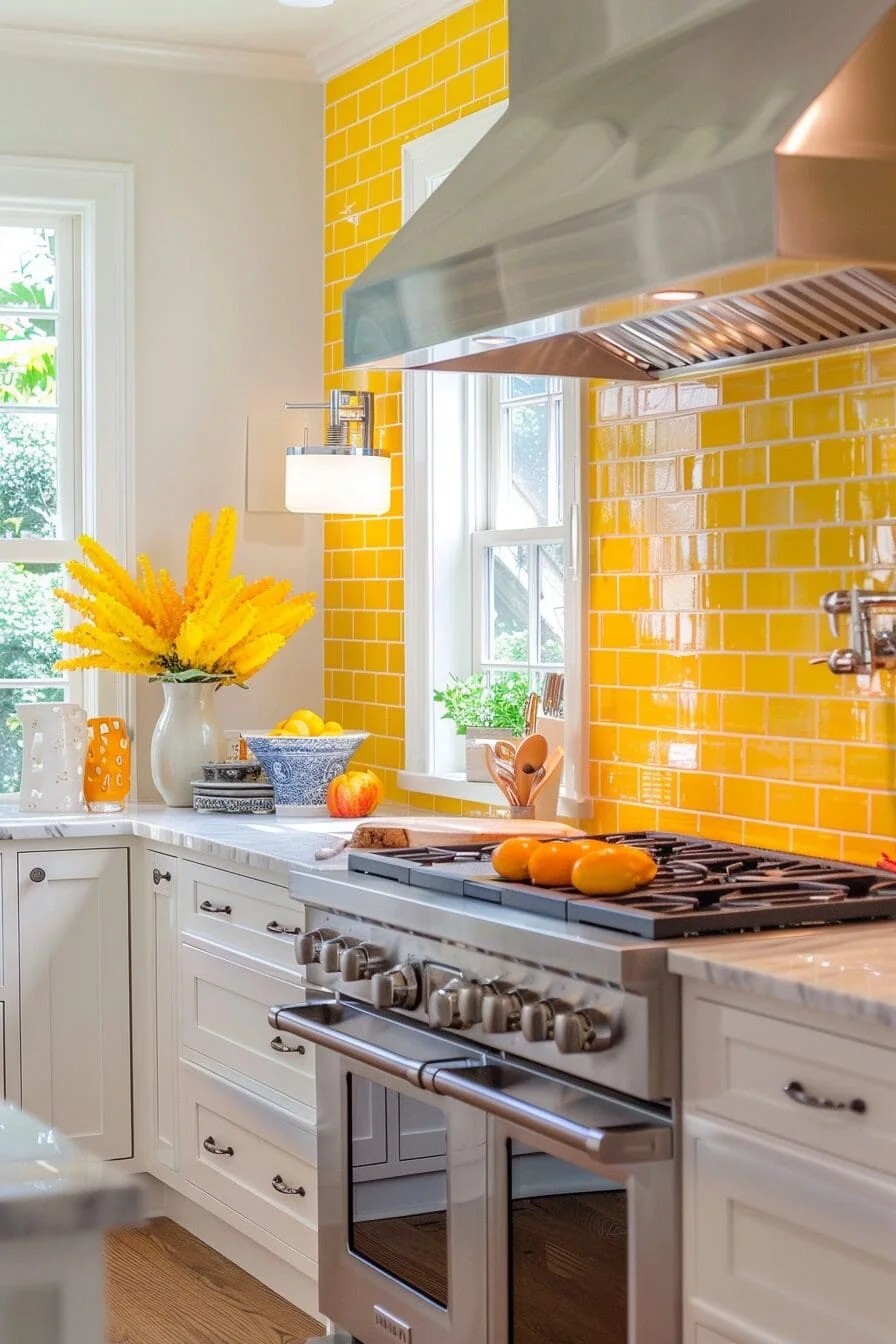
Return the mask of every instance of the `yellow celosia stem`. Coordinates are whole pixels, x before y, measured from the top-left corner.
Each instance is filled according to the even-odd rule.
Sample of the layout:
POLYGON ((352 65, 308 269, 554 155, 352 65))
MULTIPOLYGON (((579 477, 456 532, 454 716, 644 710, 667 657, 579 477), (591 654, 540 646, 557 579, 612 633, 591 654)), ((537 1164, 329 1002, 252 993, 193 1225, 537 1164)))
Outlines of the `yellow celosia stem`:
POLYGON ((199 587, 200 579, 207 556, 212 533, 211 518, 209 512, 199 512, 193 519, 188 543, 186 580, 184 597, 187 608, 192 609, 197 603, 200 597, 199 587))

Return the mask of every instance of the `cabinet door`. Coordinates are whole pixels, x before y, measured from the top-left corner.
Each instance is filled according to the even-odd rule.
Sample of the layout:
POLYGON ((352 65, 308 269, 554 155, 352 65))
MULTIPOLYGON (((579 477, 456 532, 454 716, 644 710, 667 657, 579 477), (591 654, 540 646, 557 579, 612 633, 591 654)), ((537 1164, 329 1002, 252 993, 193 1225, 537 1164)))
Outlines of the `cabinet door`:
POLYGON ((364 1078, 352 1076, 352 1159, 354 1167, 368 1167, 383 1164, 387 1161, 387 1140, 386 1089, 364 1078))
POLYGON ((398 1157, 401 1162, 445 1155, 447 1150, 447 1135, 443 1113, 439 1110, 416 1099, 402 1094, 398 1099, 398 1157))
POLYGON ((151 942, 147 951, 151 966, 150 1046, 151 1105, 152 1109, 151 1156, 166 1167, 176 1170, 178 1118, 177 1109, 177 1000, 177 914, 176 861, 164 854, 148 851, 144 856, 143 897, 148 900, 151 911, 151 942))
POLYGON ((696 1134, 687 1143, 684 1172, 686 1198, 685 1265, 686 1291, 694 1314, 742 1322, 746 1336, 800 1344, 892 1344, 896 1280, 896 1184, 801 1157, 691 1123, 696 1134))
POLYGON ((18 917, 19 921, 22 1106, 104 1159, 132 1156, 130 978, 128 856, 125 848, 79 849, 18 853, 18 917))

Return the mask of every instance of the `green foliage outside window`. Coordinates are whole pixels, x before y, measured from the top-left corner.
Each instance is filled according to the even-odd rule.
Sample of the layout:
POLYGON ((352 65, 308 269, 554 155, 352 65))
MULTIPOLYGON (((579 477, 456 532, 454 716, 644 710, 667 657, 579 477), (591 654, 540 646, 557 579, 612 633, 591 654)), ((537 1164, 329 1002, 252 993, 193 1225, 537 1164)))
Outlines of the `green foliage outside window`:
MULTIPOLYGON (((56 418, 52 411, 37 413, 27 408, 55 404, 56 356, 53 319, 30 314, 8 314, 0 319, 0 404, 22 406, 22 411, 0 413, 0 538, 51 538, 56 535, 57 481, 56 418)), ((62 621, 61 605, 52 594, 62 575, 58 565, 0 562, 0 680, 53 680, 58 648, 52 634, 62 621)), ((36 229, 32 250, 22 254, 20 274, 6 277, 6 286, 0 288, 0 309, 52 306, 53 233, 36 229)), ((18 791, 21 769, 21 734, 13 713, 18 701, 62 700, 64 686, 0 687, 0 794, 18 791)))

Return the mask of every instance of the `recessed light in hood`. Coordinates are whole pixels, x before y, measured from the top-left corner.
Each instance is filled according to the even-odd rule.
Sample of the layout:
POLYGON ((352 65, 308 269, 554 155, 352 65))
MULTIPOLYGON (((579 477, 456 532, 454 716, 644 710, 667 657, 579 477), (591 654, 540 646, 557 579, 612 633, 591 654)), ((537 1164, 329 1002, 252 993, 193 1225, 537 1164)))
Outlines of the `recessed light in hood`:
POLYGON ((666 0, 661 4, 608 0, 509 0, 510 98, 508 110, 349 288, 343 301, 346 365, 569 374, 573 376, 651 379, 737 359, 764 358, 827 341, 893 334, 895 326, 880 327, 877 300, 882 285, 888 311, 896 265, 896 100, 890 95, 896 59, 896 6, 889 0, 666 0), (685 306, 644 313, 644 295, 683 290, 692 295, 665 301, 685 306), (802 286, 814 273, 825 278, 822 298, 802 286), (763 291, 758 317, 750 296, 763 291))
POLYGON ((649 297, 659 302, 675 304, 693 301, 704 297, 704 291, 697 289, 665 289, 651 291, 649 297))

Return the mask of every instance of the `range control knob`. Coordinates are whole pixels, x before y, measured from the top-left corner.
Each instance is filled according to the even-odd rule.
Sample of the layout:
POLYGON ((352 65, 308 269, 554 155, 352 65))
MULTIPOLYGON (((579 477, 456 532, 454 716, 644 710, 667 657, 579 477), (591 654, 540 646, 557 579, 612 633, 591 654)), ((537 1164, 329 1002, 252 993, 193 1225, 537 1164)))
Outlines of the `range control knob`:
POLYGON ((522 1012, 521 1025, 524 1038, 531 1043, 545 1042, 554 1038, 556 1017, 572 1012, 570 1005, 554 999, 546 999, 525 1005, 522 1012))
POLYGON ((563 1054, 572 1054, 584 1052, 598 1052, 608 1050, 617 1040, 617 1032, 611 1019, 602 1012, 592 1009, 579 1010, 581 1011, 559 1013, 554 1020, 554 1038, 557 1049, 563 1054))
POLYGON ((359 942, 356 946, 349 947, 343 951, 339 959, 339 969, 341 977, 345 982, 353 982, 370 979, 373 975, 376 967, 382 964, 380 950, 371 944, 359 942))
POLYGON ((374 1006, 379 1009, 398 1007, 413 1010, 419 1005, 421 996, 421 986, 420 977, 417 967, 409 962, 386 971, 373 974, 371 981, 372 999, 374 1006))
POLYGON ((462 1021, 459 1011, 459 994, 467 985, 461 978, 454 978, 431 994, 428 1003, 428 1014, 430 1025, 444 1030, 461 1028, 465 1025, 462 1021))
POLYGON ((527 1005, 536 1001, 537 997, 533 992, 524 990, 515 990, 505 993, 499 993, 483 998, 481 1006, 483 1029, 490 1034, 500 1034, 519 1031, 523 1010, 527 1005))
POLYGON ((295 946, 295 953, 298 964, 307 966, 320 962, 321 949, 324 941, 335 937, 335 931, 323 928, 308 931, 297 936, 295 946))
POLYGON ((499 989, 493 982, 464 984, 458 993, 458 1009, 461 1020, 464 1025, 469 1027, 482 1023, 485 1000, 495 997, 499 993, 499 989))
POLYGON ((320 965, 324 971, 331 974, 340 972, 340 959, 347 949, 356 945, 358 941, 350 937, 336 936, 324 941, 320 949, 319 958, 320 965))

